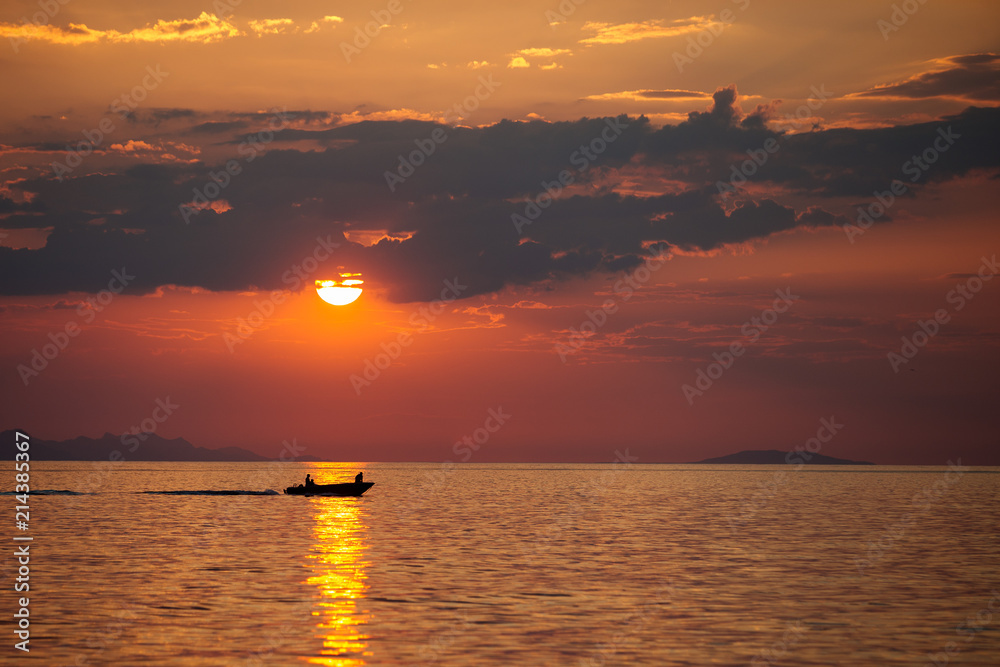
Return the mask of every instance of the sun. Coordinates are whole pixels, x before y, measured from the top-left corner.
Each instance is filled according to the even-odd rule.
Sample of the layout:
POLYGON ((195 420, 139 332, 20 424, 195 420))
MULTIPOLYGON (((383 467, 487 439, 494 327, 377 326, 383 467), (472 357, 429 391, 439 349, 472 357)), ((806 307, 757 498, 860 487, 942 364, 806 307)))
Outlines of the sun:
POLYGON ((315 280, 316 292, 325 302, 337 306, 343 306, 352 303, 359 298, 363 290, 360 286, 364 283, 360 273, 340 273, 337 280, 315 280))

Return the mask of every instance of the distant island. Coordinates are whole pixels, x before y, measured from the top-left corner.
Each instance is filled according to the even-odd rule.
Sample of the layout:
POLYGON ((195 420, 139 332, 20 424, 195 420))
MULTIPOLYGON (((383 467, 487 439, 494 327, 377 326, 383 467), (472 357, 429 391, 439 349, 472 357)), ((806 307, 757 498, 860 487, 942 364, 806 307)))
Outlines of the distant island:
MULTIPOLYGON (((196 446, 182 438, 166 439, 154 433, 116 435, 107 433, 98 438, 79 437, 61 441, 46 440, 30 437, 30 460, 94 461, 113 460, 140 461, 209 462, 252 462, 276 460, 239 447, 232 446, 214 449, 196 446)), ((15 449, 15 430, 8 430, 0 433, 0 445, 6 460, 13 460, 15 449)), ((305 462, 322 460, 314 457, 299 456, 296 460, 305 462)))
POLYGON ((874 463, 865 461, 856 461, 832 457, 816 453, 802 452, 792 452, 790 457, 788 452, 777 450, 745 450, 740 452, 721 457, 709 458, 695 463, 704 464, 787 464, 786 457, 796 463, 800 460, 809 465, 875 465, 874 463))

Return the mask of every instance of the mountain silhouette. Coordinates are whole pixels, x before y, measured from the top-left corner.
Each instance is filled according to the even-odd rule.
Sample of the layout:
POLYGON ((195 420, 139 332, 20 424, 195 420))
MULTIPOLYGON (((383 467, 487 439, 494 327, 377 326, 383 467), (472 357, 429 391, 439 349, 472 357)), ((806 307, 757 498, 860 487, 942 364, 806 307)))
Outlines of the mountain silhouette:
POLYGON ((856 461, 837 458, 815 453, 803 452, 786 452, 778 450, 745 450, 740 452, 720 457, 705 459, 695 463, 704 464, 787 464, 786 457, 795 465, 800 461, 810 465, 875 465, 874 463, 863 461, 856 461))
MULTIPOLYGON (((213 449, 196 446, 182 438, 167 439, 153 433, 117 435, 106 433, 98 438, 81 437, 60 441, 43 440, 31 437, 29 450, 30 460, 98 461, 105 460, 148 461, 268 461, 272 459, 239 447, 228 447, 213 449), (120 455, 111 456, 116 450, 120 455)), ((0 433, 0 447, 6 460, 13 460, 15 451, 15 430, 8 430, 0 433)), ((306 460, 304 456, 298 460, 306 460)))

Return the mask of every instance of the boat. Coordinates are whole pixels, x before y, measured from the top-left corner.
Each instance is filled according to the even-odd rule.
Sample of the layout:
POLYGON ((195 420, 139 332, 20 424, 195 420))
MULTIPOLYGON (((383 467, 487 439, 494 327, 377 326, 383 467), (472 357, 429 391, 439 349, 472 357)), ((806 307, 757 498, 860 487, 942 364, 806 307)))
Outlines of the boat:
POLYGON ((308 486, 301 484, 289 487, 285 489, 284 493, 290 495, 321 496, 360 496, 373 486, 374 482, 351 482, 347 483, 327 484, 326 485, 312 484, 308 486))

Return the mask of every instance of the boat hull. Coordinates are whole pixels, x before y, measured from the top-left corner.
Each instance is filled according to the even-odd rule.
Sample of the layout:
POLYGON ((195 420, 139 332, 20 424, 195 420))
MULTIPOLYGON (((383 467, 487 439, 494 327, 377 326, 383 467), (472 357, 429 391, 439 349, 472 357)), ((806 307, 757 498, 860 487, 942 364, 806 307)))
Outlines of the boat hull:
POLYGON ((320 496, 337 496, 348 497, 352 496, 356 497, 361 495, 375 484, 372 482, 352 482, 350 483, 345 483, 322 485, 314 485, 308 486, 300 485, 286 488, 284 492, 289 495, 320 496))

